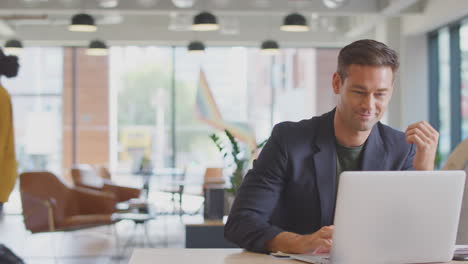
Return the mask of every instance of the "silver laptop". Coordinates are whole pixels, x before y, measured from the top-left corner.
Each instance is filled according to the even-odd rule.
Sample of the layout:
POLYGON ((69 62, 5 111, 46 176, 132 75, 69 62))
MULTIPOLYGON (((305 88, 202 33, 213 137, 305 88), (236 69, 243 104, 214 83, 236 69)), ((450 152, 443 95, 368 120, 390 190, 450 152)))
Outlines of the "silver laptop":
POLYGON ((411 263, 444 262, 452 260, 454 250, 465 180, 465 171, 382 171, 380 172, 345 172, 341 174, 340 178, 334 222, 335 226, 331 256, 318 256, 305 254, 299 255, 291 255, 293 258, 312 263, 321 264, 325 263, 344 264, 411 263))

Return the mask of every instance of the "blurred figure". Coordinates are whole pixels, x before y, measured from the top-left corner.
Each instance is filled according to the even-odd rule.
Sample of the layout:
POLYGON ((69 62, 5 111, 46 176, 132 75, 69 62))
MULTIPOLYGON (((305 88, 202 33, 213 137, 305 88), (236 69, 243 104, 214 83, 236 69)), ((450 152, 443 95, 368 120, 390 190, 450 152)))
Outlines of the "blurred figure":
POLYGON ((465 138, 453 151, 449 156, 442 170, 464 170, 462 169, 468 170, 468 138, 465 138))
POLYGON ((1 75, 10 78, 15 77, 19 71, 18 57, 14 56, 6 56, 0 48, 0 215, 3 210, 3 204, 8 201, 8 198, 15 184, 17 177, 17 164, 15 156, 14 137, 13 120, 11 99, 9 93, 1 84, 1 75))

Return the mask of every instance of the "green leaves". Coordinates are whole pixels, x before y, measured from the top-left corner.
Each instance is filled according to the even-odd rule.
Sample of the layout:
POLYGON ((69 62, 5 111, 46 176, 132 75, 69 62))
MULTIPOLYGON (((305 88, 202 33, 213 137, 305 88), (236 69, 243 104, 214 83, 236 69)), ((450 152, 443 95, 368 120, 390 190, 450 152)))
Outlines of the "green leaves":
MULTIPOLYGON (((231 187, 225 190, 235 196, 242 182, 245 170, 245 168, 248 164, 250 157, 245 156, 243 151, 242 151, 238 141, 226 128, 224 132, 227 139, 223 139, 214 133, 209 136, 215 144, 218 149, 223 156, 224 160, 227 162, 229 167, 234 167, 233 173, 230 177, 231 187)), ((268 139, 264 140, 264 141, 257 145, 257 150, 258 149, 264 146, 268 139)), ((255 149, 250 151, 251 155, 255 153, 255 149)))
MULTIPOLYGON (((268 142, 269 138, 266 139, 260 143, 258 144, 257 145, 257 149, 260 149, 268 142)), ((255 150, 253 150, 252 149, 251 154, 254 154, 255 150)))
POLYGON ((243 154, 240 148, 239 144, 237 140, 228 130, 224 130, 227 139, 222 139, 217 135, 213 133, 209 136, 215 144, 220 153, 223 155, 224 160, 228 162, 230 167, 234 167, 234 171, 230 178, 231 187, 226 189, 226 191, 235 195, 242 182, 244 170, 244 166, 248 161, 248 159, 242 158, 243 154))

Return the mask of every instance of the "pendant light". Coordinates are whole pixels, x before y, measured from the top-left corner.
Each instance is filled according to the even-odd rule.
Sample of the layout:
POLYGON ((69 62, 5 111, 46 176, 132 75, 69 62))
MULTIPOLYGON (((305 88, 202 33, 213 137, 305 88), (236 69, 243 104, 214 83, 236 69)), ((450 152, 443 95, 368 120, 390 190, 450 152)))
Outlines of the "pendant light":
POLYGON ((114 8, 118 6, 118 0, 98 0, 98 3, 100 7, 105 8, 114 8))
POLYGON ((322 0, 323 6, 324 4, 327 8, 334 9, 335 9, 344 5, 347 1, 348 0, 322 0))
POLYGON ((193 41, 189 43, 188 48, 188 52, 191 53, 203 53, 205 50, 205 46, 202 42, 198 41, 193 41))
POLYGON ((197 31, 214 31, 219 29, 219 25, 215 16, 212 14, 208 12, 202 12, 197 15, 194 18, 192 26, 192 30, 197 31))
POLYGON ((108 55, 108 48, 106 44, 102 41, 98 40, 94 40, 90 42, 90 43, 87 50, 86 49, 86 54, 92 56, 104 56, 108 55))
POLYGON ((189 8, 193 6, 195 2, 195 0, 172 0, 172 3, 178 8, 189 8))
POLYGON ((279 46, 277 42, 273 40, 265 40, 261 45, 261 52, 264 54, 270 55, 274 55, 279 54, 279 46))
POLYGON ((20 40, 14 39, 9 39, 11 40, 7 40, 4 47, 6 53, 13 55, 18 55, 22 52, 23 48, 22 42, 20 40))
POLYGON ((83 13, 79 13, 81 14, 74 15, 72 18, 71 23, 68 28, 70 31, 83 32, 93 32, 97 30, 97 28, 94 21, 94 18, 90 15, 83 13))
POLYGON ((287 15, 284 20, 284 24, 279 28, 284 31, 297 32, 304 32, 309 30, 309 26, 307 25, 307 21, 305 17, 302 15, 298 13, 293 13, 288 15, 287 15))

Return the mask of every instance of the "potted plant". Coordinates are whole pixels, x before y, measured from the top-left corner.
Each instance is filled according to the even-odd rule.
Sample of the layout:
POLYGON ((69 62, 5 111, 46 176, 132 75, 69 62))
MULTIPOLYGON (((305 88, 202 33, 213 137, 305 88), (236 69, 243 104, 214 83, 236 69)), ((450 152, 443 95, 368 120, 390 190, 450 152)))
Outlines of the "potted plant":
POLYGON ((229 131, 225 129, 224 132, 226 136, 227 140, 221 138, 217 135, 213 133, 210 136, 219 151, 223 156, 228 168, 232 169, 232 173, 229 177, 230 187, 225 188, 226 193, 225 198, 227 201, 227 206, 224 207, 229 211, 235 196, 242 182, 245 171, 249 164, 250 159, 257 149, 260 149, 266 143, 268 139, 265 140, 259 144, 257 144, 256 149, 248 151, 242 150, 238 141, 229 131))

